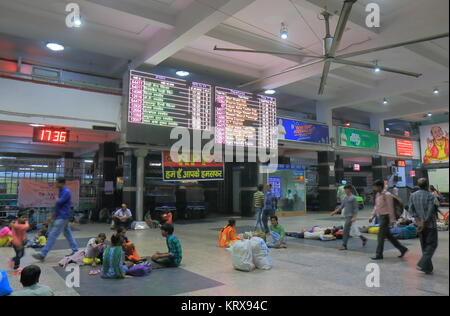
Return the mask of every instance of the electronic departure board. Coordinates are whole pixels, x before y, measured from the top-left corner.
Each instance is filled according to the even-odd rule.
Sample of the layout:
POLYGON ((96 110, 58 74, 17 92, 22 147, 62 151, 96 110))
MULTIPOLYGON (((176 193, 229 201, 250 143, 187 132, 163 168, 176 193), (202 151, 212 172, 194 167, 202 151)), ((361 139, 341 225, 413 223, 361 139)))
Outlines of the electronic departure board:
POLYGON ((194 82, 190 82, 180 79, 135 71, 130 71, 129 118, 130 123, 146 124, 150 125, 172 127, 183 127, 191 129, 204 130, 210 130, 211 126, 212 96, 212 88, 210 85, 194 82))
POLYGON ((216 87, 215 92, 215 99, 216 143, 225 145, 236 146, 270 148, 277 148, 278 142, 276 135, 276 122, 277 108, 276 99, 271 97, 253 94, 225 88, 216 87))

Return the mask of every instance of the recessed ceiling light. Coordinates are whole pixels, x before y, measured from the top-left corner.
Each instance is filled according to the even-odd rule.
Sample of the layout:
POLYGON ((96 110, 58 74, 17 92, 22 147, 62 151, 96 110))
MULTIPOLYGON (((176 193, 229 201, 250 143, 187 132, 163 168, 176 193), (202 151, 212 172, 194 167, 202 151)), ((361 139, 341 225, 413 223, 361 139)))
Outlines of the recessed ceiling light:
POLYGON ((79 19, 75 19, 74 22, 74 26, 77 27, 81 27, 82 23, 81 18, 77 18, 79 19))
POLYGON ((389 132, 390 130, 389 126, 388 128, 387 126, 386 131, 389 132))
POLYGON ((177 71, 176 74, 181 77, 186 77, 190 75, 190 74, 189 72, 180 70, 181 71, 177 71))
POLYGON ((34 127, 45 127, 45 125, 39 124, 29 124, 29 126, 34 127))
POLYGON ((384 98, 383 103, 385 105, 389 104, 391 102, 386 98, 384 98))
POLYGON ((276 94, 276 90, 270 89, 269 89, 265 91, 265 94, 269 95, 273 95, 276 94))
POLYGON ((433 90, 433 93, 437 95, 438 94, 440 93, 440 90, 436 88, 436 89, 433 90))
POLYGON ((428 117, 432 117, 433 116, 433 112, 432 114, 431 112, 427 114, 428 117))
POLYGON ((46 46, 49 49, 53 51, 62 51, 64 50, 64 46, 60 44, 56 43, 49 42, 51 43, 47 43, 46 46))

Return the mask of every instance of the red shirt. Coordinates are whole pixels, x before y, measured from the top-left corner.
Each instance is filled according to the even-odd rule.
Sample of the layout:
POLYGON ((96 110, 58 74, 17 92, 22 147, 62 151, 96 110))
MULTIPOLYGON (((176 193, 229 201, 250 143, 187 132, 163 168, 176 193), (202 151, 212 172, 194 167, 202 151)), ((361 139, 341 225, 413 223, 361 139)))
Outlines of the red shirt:
POLYGON ((23 246, 23 244, 26 239, 26 233, 30 226, 27 220, 24 224, 20 224, 19 222, 16 222, 12 224, 12 234, 13 240, 12 242, 14 246, 23 246))

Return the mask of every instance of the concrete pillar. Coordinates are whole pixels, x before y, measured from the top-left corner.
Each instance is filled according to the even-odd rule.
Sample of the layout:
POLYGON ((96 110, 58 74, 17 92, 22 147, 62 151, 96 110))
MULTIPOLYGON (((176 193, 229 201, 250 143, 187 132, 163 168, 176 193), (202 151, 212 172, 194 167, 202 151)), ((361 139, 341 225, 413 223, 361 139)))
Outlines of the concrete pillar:
POLYGON ((344 160, 338 155, 336 156, 335 169, 335 174, 336 182, 339 183, 344 179, 344 160))
POLYGON ((333 117, 332 115, 333 111, 328 106, 318 103, 316 106, 316 118, 318 122, 324 123, 328 125, 329 127, 329 139, 330 139, 335 136, 333 134, 332 136, 333 117))
POLYGON ((370 118, 370 126, 371 130, 376 131, 377 131, 381 134, 379 135, 384 135, 385 133, 384 119, 377 115, 371 115, 370 118))
POLYGON ((336 181, 335 166, 336 156, 334 152, 330 152, 318 152, 318 170, 319 178, 318 180, 319 184, 318 192, 319 190, 320 211, 329 211, 335 209, 337 202, 337 190, 336 181))
POLYGON ((119 205, 115 199, 114 191, 111 193, 104 191, 106 181, 107 182, 113 182, 113 187, 115 187, 116 171, 116 166, 117 146, 115 143, 107 142, 100 145, 98 155, 97 166, 99 169, 102 176, 101 181, 99 181, 97 204, 99 209, 105 208, 112 209, 119 205))
POLYGON ((379 180, 388 180, 389 172, 388 166, 387 165, 387 161, 386 157, 377 156, 373 156, 375 157, 372 157, 372 163, 373 177, 374 181, 379 180))
POLYGON ((145 166, 145 158, 148 153, 148 149, 138 149, 133 152, 137 159, 136 164, 136 221, 143 221, 144 217, 144 194, 145 186, 144 188, 145 166))

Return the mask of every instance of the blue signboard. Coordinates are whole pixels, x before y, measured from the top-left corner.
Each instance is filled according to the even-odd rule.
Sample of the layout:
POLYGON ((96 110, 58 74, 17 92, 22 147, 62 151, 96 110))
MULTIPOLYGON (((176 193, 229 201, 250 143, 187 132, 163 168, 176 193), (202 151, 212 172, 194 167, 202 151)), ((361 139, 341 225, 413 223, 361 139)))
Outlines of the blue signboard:
POLYGON ((282 118, 278 118, 277 125, 278 140, 289 140, 293 141, 314 143, 321 144, 329 144, 329 127, 326 125, 296 120, 286 119, 282 118))

